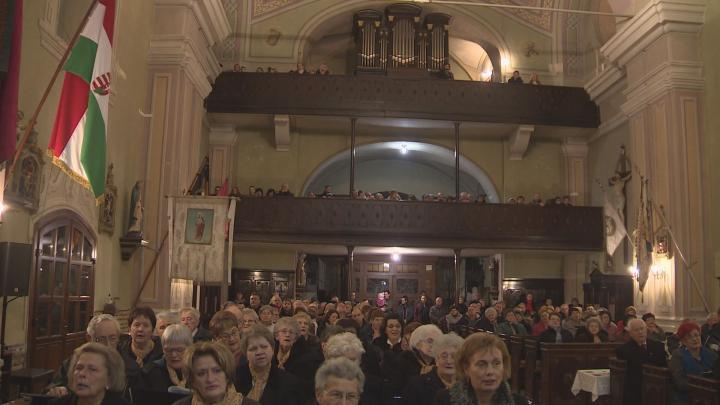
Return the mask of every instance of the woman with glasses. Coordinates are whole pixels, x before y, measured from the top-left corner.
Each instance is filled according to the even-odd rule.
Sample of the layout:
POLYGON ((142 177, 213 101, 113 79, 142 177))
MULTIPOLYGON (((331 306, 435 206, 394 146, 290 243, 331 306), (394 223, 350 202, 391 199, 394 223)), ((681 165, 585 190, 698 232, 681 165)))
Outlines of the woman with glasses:
POLYGON ((257 314, 253 309, 249 308, 243 308, 239 324, 241 335, 250 330, 253 326, 259 322, 259 318, 257 314))
POLYGON ((687 392, 688 388, 688 375, 693 375, 709 377, 712 372, 714 364, 717 358, 716 354, 706 347, 702 346, 700 326, 693 321, 687 321, 679 326, 676 333, 682 344, 680 348, 674 350, 668 367, 672 373, 673 388, 671 398, 671 404, 688 404, 687 392))
POLYGON ((175 324, 169 326, 165 329, 161 338, 162 346, 164 357, 149 364, 143 370, 143 379, 142 389, 149 391, 167 392, 170 387, 188 388, 186 380, 182 373, 184 364, 183 357, 187 348, 191 346, 193 342, 192 334, 186 326, 179 324, 175 324))
POLYGON ((272 333, 260 324, 243 334, 240 347, 248 362, 239 366, 236 372, 235 384, 237 391, 249 398, 257 401, 264 405, 297 405, 301 404, 299 389, 301 384, 298 379, 285 371, 278 368, 273 361, 274 351, 274 339, 272 333))
POLYGON ((279 319, 275 325, 274 332, 277 348, 274 359, 278 368, 282 369, 300 379, 301 385, 301 389, 304 400, 309 400, 312 396, 312 379, 317 369, 323 360, 321 352, 317 346, 311 345, 299 338, 300 334, 300 327, 295 319, 288 317, 284 317, 279 319))
POLYGON ((230 311, 218 311, 212 318, 209 325, 215 341, 224 344, 233 354, 236 364, 240 364, 243 354, 240 348, 240 330, 238 326, 237 318, 230 311))
POLYGON ((463 338, 453 333, 440 336, 434 343, 432 348, 435 364, 432 371, 411 379, 406 388, 403 398, 405 404, 410 405, 430 405, 434 404, 434 399, 437 392, 450 387, 455 383, 455 355, 457 351, 463 343, 463 338))
POLYGON ((398 397, 402 396, 410 380, 414 377, 426 374, 432 371, 434 366, 433 349, 434 341, 438 340, 443 334, 441 330, 435 325, 424 325, 417 328, 410 337, 410 342, 411 350, 407 351, 403 351, 391 357, 385 356, 382 366, 384 377, 390 381, 389 389, 386 396, 398 397))
POLYGON ((315 374, 315 397, 317 405, 358 404, 363 391, 364 382, 365 378, 360 368, 357 364, 346 358, 342 357, 326 360, 315 374))

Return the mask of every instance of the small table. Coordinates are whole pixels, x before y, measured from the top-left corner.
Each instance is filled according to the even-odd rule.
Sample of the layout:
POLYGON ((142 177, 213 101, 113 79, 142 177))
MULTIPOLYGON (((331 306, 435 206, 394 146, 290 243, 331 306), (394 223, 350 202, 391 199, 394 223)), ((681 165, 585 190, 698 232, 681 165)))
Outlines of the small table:
POLYGON ((574 395, 578 395, 582 391, 588 392, 592 394, 592 401, 595 402, 600 396, 609 395, 610 393, 610 369, 590 369, 588 370, 577 370, 575 378, 571 390, 574 395))

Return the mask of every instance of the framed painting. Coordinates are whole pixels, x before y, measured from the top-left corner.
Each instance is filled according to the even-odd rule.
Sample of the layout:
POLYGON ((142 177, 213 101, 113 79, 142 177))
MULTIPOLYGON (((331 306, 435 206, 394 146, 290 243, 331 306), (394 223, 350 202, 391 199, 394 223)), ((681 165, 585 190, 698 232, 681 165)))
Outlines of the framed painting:
POLYGON ((214 209, 208 209, 188 208, 187 211, 186 227, 185 232, 185 243, 192 244, 201 244, 208 245, 212 244, 212 240, 214 217, 214 209))

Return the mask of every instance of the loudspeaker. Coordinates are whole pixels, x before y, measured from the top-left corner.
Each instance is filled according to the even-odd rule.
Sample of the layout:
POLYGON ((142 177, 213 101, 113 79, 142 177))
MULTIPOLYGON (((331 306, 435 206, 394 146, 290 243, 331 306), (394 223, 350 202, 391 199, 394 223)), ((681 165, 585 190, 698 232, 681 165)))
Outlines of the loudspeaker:
POLYGON ((16 243, 10 242, 0 242, 0 293, 4 296, 28 296, 29 279, 31 271, 33 250, 31 244, 16 243))

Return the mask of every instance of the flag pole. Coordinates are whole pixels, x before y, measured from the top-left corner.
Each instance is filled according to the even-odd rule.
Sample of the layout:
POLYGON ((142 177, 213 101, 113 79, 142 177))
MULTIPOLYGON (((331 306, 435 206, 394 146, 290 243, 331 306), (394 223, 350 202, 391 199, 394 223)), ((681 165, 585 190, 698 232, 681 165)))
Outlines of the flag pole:
MULTIPOLYGON (((77 29, 70 41, 53 74, 51 79, 44 92, 42 97, 35 110, 26 127, 23 135, 16 148, 15 154, 11 163, 9 169, 6 173, 6 179, 10 179, 14 172, 18 160, 37 121, 38 116, 48 97, 50 92, 56 81, 58 76, 71 52, 80 34, 86 25, 92 12, 97 4, 99 0, 92 0, 91 4, 77 29)), ((5 187, 11 182, 6 181, 5 187)))

